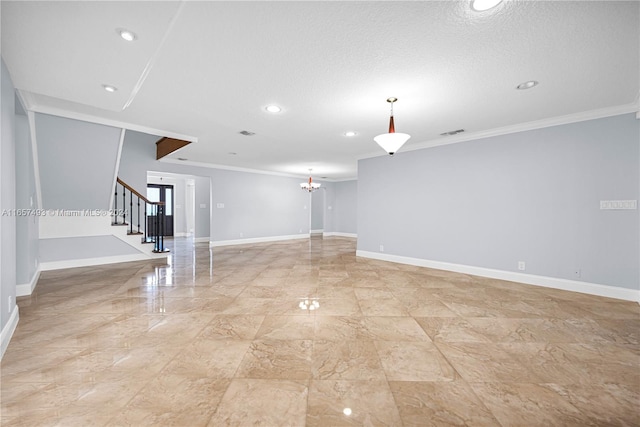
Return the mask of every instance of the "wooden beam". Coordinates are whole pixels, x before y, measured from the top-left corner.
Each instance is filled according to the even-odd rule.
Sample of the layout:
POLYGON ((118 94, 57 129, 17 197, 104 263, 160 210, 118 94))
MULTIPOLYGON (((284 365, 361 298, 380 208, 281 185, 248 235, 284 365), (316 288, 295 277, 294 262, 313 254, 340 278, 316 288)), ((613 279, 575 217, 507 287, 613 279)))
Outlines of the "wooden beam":
POLYGON ((159 140, 156 143, 157 148, 156 153, 157 157, 155 158, 158 160, 183 147, 191 143, 191 141, 182 140, 168 137, 164 137, 159 140))

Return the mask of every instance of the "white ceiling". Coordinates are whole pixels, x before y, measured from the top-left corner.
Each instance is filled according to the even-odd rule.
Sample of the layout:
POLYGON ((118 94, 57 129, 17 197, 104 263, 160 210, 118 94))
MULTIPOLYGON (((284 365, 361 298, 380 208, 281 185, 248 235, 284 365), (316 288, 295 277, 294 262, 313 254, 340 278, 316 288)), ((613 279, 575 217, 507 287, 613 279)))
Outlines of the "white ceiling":
POLYGON ((494 9, 480 13, 471 11, 469 1, 253 2, 117 2, 1 2, 2 55, 16 84, 33 110, 122 122, 153 133, 197 138, 197 142, 170 156, 195 162, 302 175, 311 167, 315 176, 338 180, 357 176, 357 158, 384 153, 372 139, 388 129, 388 96, 400 98, 395 109, 396 130, 413 136, 401 151, 449 142, 442 132, 463 128, 467 136, 482 136, 495 129, 514 129, 525 123, 598 110, 598 114, 637 110, 640 76, 640 3, 635 1, 505 1, 494 9), (119 37, 115 29, 126 28, 135 32, 139 38, 130 44, 119 37), (518 92, 514 86, 531 79, 541 82, 536 88, 518 92), (280 114, 267 113, 263 108, 273 102, 284 109, 280 114), (114 94, 102 90, 103 83, 118 87, 114 94), (343 136, 350 129, 358 133, 354 138, 343 136), (254 136, 239 135, 242 130, 255 132, 254 136))

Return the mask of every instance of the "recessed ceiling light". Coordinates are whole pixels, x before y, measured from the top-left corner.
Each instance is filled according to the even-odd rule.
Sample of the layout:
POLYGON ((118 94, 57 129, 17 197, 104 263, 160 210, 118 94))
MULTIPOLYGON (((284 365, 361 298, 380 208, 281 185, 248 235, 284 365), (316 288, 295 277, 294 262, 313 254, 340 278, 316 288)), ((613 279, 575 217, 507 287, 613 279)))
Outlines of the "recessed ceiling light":
POLYGON ((237 153, 235 152, 228 152, 229 155, 237 155, 237 153))
POLYGON ((474 0, 472 1, 471 2, 471 8, 475 11, 485 11, 495 7, 496 6, 502 2, 502 0, 474 0))
POLYGON ((187 158, 179 157, 178 156, 178 160, 182 161, 186 161, 188 160, 187 158))
POLYGON ((273 113, 278 113, 282 111, 282 110, 279 106, 275 105, 270 105, 266 107, 266 109, 267 111, 273 113))
POLYGON ((354 131, 348 131, 343 134, 348 137, 352 137, 358 134, 354 131))
POLYGON ((102 86, 105 91, 112 93, 116 91, 117 91, 117 89, 116 87, 111 85, 103 84, 102 86))
POLYGON ((137 39, 137 35, 131 31, 124 29, 120 28, 115 31, 120 35, 120 37, 123 39, 127 41, 133 41, 137 39))
POLYGON ((533 80, 532 80, 519 84, 516 88, 516 89, 521 90, 529 89, 534 87, 538 85, 539 83, 540 82, 533 80))

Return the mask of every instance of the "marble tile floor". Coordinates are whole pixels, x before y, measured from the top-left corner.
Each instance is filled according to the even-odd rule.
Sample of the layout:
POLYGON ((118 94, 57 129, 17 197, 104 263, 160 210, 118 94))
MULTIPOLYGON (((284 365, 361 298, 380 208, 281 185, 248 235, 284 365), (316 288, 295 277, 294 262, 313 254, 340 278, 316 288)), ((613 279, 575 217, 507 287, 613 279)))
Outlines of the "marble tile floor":
POLYGON ((182 238, 173 242, 171 265, 151 261, 43 272, 33 296, 19 298, 20 322, 1 364, 1 426, 268 426, 640 426, 640 306, 635 303, 355 257, 354 239, 316 237, 305 240, 214 248, 182 238))

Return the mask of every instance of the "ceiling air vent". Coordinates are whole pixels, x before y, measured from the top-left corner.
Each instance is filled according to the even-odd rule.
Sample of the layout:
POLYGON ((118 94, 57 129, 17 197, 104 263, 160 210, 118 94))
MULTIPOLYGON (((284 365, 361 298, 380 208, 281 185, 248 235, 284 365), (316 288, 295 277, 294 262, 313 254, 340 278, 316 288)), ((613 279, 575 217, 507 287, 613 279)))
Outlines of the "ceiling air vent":
POLYGON ((254 134, 256 133, 245 130, 243 130, 239 132, 241 134, 247 136, 251 136, 256 135, 254 134))
POLYGON ((459 130, 448 131, 450 132, 445 132, 439 135, 444 136, 451 136, 456 135, 460 133, 464 132, 464 129, 457 129, 459 130))

